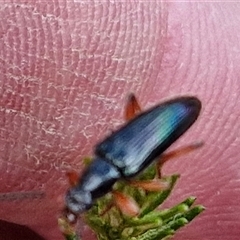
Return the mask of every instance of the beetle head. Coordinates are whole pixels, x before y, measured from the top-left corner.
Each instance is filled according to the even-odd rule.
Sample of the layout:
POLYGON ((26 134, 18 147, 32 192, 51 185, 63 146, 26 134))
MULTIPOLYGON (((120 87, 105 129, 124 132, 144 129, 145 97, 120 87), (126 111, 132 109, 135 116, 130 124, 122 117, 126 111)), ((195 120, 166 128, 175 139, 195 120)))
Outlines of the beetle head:
POLYGON ((66 201, 66 205, 69 211, 70 212, 77 215, 78 214, 82 213, 87 210, 92 206, 92 200, 91 193, 88 191, 86 191, 80 190, 76 188, 72 188, 67 192, 65 200, 66 201))

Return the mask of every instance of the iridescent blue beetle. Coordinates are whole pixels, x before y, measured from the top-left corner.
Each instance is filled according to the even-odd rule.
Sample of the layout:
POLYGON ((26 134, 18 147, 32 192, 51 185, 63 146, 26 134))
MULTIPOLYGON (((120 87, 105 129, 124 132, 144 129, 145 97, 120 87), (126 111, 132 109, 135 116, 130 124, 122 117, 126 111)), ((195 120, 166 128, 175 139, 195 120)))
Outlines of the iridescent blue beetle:
MULTIPOLYGON (((201 109, 201 102, 195 97, 178 97, 155 106, 131 119, 128 123, 96 145, 95 152, 95 156, 90 164, 86 169, 77 184, 71 188, 66 195, 66 207, 69 212, 77 215, 91 208, 95 200, 111 191, 115 182, 120 179, 130 179, 138 174, 156 159, 192 125, 198 117, 201 109)), ((141 110, 134 96, 131 95, 127 110, 127 118, 130 118, 136 111, 141 110), (133 104, 133 111, 131 104, 133 104)))

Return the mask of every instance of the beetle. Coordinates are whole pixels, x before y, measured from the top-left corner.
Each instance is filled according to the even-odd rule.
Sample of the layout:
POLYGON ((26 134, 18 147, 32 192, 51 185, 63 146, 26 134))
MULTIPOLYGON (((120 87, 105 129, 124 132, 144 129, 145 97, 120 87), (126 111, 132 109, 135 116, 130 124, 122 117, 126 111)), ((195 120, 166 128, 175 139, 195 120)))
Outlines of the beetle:
MULTIPOLYGON (((67 211, 75 215, 80 214, 91 208, 96 200, 112 190, 114 183, 121 179, 130 180, 142 171, 156 159, 173 143, 184 133, 188 130, 198 117, 201 109, 201 103, 198 98, 191 96, 182 96, 166 101, 155 106, 146 111, 139 114, 119 129, 107 137, 95 146, 95 155, 93 160, 85 170, 80 178, 75 185, 69 189, 65 197, 66 207, 67 211)), ((140 108, 134 96, 131 94, 129 106, 126 113, 127 118, 131 118, 140 108)))

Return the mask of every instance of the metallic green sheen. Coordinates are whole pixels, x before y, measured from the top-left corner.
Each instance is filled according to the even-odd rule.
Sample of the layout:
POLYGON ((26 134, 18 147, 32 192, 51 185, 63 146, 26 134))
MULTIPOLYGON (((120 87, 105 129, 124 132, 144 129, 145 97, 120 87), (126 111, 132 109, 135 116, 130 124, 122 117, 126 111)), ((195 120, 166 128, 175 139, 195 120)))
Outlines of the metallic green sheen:
POLYGON ((130 177, 136 175, 148 165, 182 135, 195 121, 199 114, 201 107, 201 103, 197 98, 191 97, 182 97, 158 105, 148 111, 143 113, 107 138, 96 147, 96 154, 106 159, 106 161, 118 168, 123 177, 130 177))

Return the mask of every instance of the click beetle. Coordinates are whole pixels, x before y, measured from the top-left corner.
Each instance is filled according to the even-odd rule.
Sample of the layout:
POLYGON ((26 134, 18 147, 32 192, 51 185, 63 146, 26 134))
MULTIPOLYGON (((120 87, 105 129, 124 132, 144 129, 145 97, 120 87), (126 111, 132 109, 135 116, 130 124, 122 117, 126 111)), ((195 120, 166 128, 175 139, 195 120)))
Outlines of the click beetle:
MULTIPOLYGON (((198 117, 201 109, 201 103, 196 97, 188 96, 179 97, 166 101, 155 106, 146 111, 139 114, 118 130, 96 145, 95 150, 95 156, 90 164, 85 170, 75 186, 71 187, 68 191, 65 198, 67 211, 75 215, 80 214, 91 208, 95 200, 111 191, 114 184, 117 180, 124 179, 128 180, 137 175, 158 157, 173 143, 184 133, 188 130, 198 117)), ((136 110, 140 110, 137 104, 136 110)))

